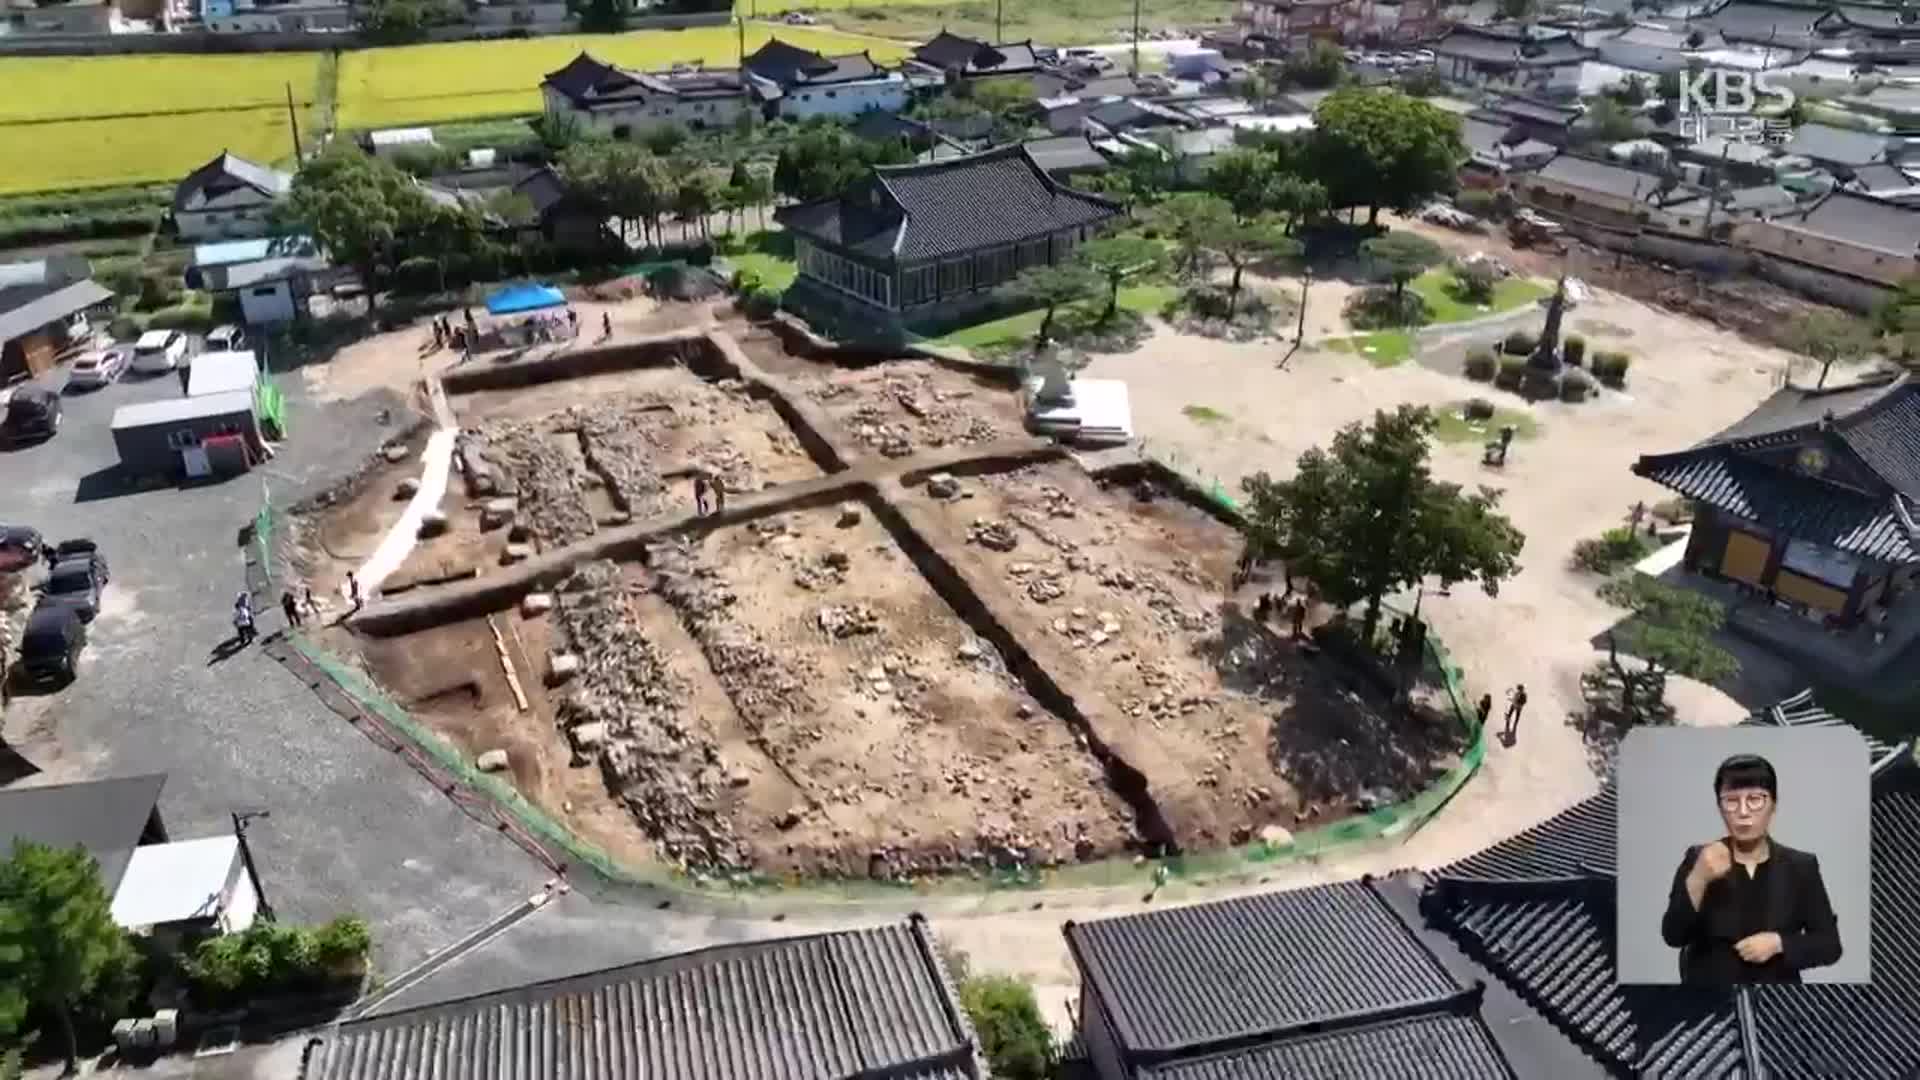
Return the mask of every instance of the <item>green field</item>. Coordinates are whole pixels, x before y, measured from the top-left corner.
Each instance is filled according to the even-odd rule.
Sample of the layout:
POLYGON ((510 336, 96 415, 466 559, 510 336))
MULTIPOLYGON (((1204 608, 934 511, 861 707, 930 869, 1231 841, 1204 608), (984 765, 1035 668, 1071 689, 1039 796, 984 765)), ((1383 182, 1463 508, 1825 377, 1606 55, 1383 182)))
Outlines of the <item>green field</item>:
MULTIPOLYGON (((688 60, 728 66, 738 61, 739 36, 731 26, 609 35, 578 35, 367 50, 342 54, 336 66, 322 53, 271 53, 242 56, 138 56, 0 59, 0 195, 175 180, 224 149, 268 164, 292 159, 285 104, 289 84, 301 109, 302 136, 311 141, 329 103, 336 131, 538 113, 542 78, 585 50, 607 61, 640 68, 660 68, 688 60)), ((749 52, 776 34, 786 41, 832 54, 868 50, 879 61, 896 61, 906 51, 897 44, 821 28, 753 25, 745 35, 749 52)))
MULTIPOLYGON (((674 63, 699 61, 719 67, 738 63, 740 38, 733 27, 703 27, 674 31, 643 31, 619 35, 565 35, 530 39, 425 45, 358 51, 341 56, 336 127, 349 130, 480 117, 533 113, 541 111, 540 82, 584 50, 604 61, 641 69, 665 68, 674 63)), ((750 25, 744 37, 749 53, 776 35, 785 42, 831 54, 870 51, 876 61, 895 61, 906 52, 897 44, 821 28, 750 25)))
POLYGON ((321 53, 265 53, 245 56, 125 56, 0 58, 0 125, 23 120, 46 120, 235 110, 264 106, 284 107, 289 84, 299 105, 314 103, 321 64, 321 53))
MULTIPOLYGON (((997 5, 1000 19, 999 41, 1031 40, 1050 45, 1093 44, 1125 40, 1133 15, 1133 0, 1006 0, 998 5, 989 0, 823 0, 736 0, 736 11, 764 16, 793 7, 817 13, 824 21, 844 29, 909 41, 921 41, 942 29, 987 40, 995 39, 997 5)), ((1226 23, 1234 11, 1233 0, 1140 0, 1142 27, 1199 27, 1226 23)))
MULTIPOLYGON (((224 149, 256 161, 274 163, 292 160, 292 140, 285 108, 258 108, 220 113, 180 113, 130 119, 85 119, 56 123, 0 125, 0 195, 148 182, 174 182, 224 149)), ((302 138, 312 137, 314 116, 309 109, 302 119, 302 138)))

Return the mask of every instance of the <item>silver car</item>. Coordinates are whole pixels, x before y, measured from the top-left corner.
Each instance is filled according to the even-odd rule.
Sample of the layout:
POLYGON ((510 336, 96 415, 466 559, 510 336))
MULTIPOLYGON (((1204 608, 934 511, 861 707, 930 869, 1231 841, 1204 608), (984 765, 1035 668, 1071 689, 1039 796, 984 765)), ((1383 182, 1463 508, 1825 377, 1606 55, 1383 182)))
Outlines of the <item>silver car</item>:
POLYGON ((108 349, 86 353, 75 359, 70 369, 66 385, 70 389, 90 389, 105 386, 117 381, 126 370, 130 357, 130 350, 125 347, 114 347, 108 349))

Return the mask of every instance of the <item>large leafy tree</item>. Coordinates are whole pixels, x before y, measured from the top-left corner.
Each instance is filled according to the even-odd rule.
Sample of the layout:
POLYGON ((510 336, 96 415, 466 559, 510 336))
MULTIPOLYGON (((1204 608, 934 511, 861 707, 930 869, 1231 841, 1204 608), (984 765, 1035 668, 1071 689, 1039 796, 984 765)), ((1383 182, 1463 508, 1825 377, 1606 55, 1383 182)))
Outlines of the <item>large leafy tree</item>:
POLYGON ((1406 285, 1432 267, 1446 261, 1446 252, 1427 237, 1408 232, 1394 232, 1367 240, 1362 245, 1362 251, 1374 265, 1379 276, 1392 283, 1396 299, 1402 295, 1406 285))
POLYGON ((1634 721, 1663 712, 1667 673, 1675 673, 1704 682, 1715 682, 1739 671, 1739 660, 1713 640, 1725 621, 1725 608, 1719 601, 1693 590, 1675 587, 1637 573, 1607 583, 1600 590, 1601 598, 1631 611, 1630 618, 1607 633, 1608 665, 1621 687, 1623 715, 1634 721), (1621 661, 1622 650, 1644 662, 1640 670, 1629 670, 1621 661))
POLYGON ((1326 189, 1320 182, 1288 173, 1281 173, 1276 176, 1268 192, 1270 210, 1281 215, 1287 232, 1290 236, 1299 224, 1325 212, 1329 202, 1326 189))
POLYGON ((1154 208, 1151 217, 1158 229, 1174 246, 1178 270, 1190 273, 1198 269, 1201 254, 1206 250, 1210 239, 1219 235, 1233 225, 1233 212, 1229 203, 1215 195, 1196 192, 1184 192, 1170 197, 1154 208))
POLYGON ((1393 412, 1379 411, 1369 427, 1351 423, 1336 435, 1330 448, 1314 448, 1300 457, 1295 476, 1278 481, 1261 472, 1242 481, 1255 550, 1284 558, 1290 572, 1313 583, 1325 599, 1342 607, 1364 602, 1363 633, 1370 641, 1386 595, 1433 578, 1443 587, 1476 580, 1490 596, 1516 571, 1524 537, 1498 509, 1498 493, 1486 487, 1472 493, 1432 477, 1428 462, 1436 418, 1425 407, 1403 406, 1393 412))
POLYGON ((1284 223, 1279 217, 1268 214, 1244 222, 1228 220, 1207 234, 1204 243, 1206 248, 1217 255, 1231 267, 1232 273, 1229 289, 1228 318, 1233 316, 1242 287, 1243 272, 1251 264, 1265 260, 1293 257, 1301 251, 1300 245, 1286 234, 1284 223))
POLYGON ((837 194, 866 176, 871 166, 904 163, 912 159, 912 151, 900 140, 865 140, 839 126, 816 125, 805 128, 781 148, 774 171, 774 187, 778 193, 798 201, 809 201, 837 194))
POLYGON ((346 144, 337 144, 308 163, 297 173, 282 213, 303 227, 337 260, 354 268, 361 276, 372 307, 381 272, 407 257, 409 247, 430 231, 436 209, 412 178, 397 168, 346 144))
POLYGON ((67 1069, 73 1072, 78 1054, 73 1019, 75 1012, 92 1003, 112 1010, 126 1003, 102 1001, 97 995, 118 989, 116 976, 134 968, 134 952, 125 932, 111 919, 111 903, 92 858, 79 848, 64 851, 24 841, 16 845, 8 861, 0 865, 0 1012, 18 1011, 20 1004, 45 1010, 59 1020, 67 1069))
POLYGON ((597 139, 578 142, 566 150, 560 158, 560 171, 574 190, 620 221, 623 238, 630 232, 634 223, 639 221, 644 240, 661 240, 660 219, 674 208, 679 189, 673 169, 645 147, 624 141, 597 139))
POLYGON ((1080 264, 1070 262, 1054 265, 1030 266, 997 290, 1001 297, 1015 303, 1044 309, 1044 315, 1036 333, 1036 347, 1044 347, 1050 338, 1057 311, 1061 306, 1087 299, 1100 287, 1100 282, 1092 272, 1080 264))
POLYGON ((1873 325, 1857 317, 1838 312, 1820 311, 1812 314, 1799 323, 1792 334, 1792 347, 1821 364, 1817 386, 1823 387, 1834 364, 1860 361, 1872 353, 1877 346, 1877 334, 1873 325))
POLYGON ((1078 250, 1077 257, 1081 262, 1107 283, 1108 302, 1102 319, 1111 318, 1117 312, 1119 290, 1126 280, 1151 272, 1161 266, 1165 259, 1165 249, 1159 242, 1133 234, 1114 234, 1089 241, 1078 250))
POLYGON ((1247 147, 1234 147, 1215 156, 1206 173, 1206 189, 1229 203, 1238 217, 1246 220, 1279 207, 1275 205, 1275 189, 1281 177, 1275 156, 1258 149, 1247 147))
POLYGON ((1390 89, 1349 87, 1335 92, 1317 106, 1308 155, 1313 175, 1344 206, 1366 206, 1371 224, 1382 207, 1407 212, 1454 187, 1456 169, 1465 156, 1459 118, 1429 103, 1390 89))
POLYGON ((1005 976, 974 976, 963 981, 960 987, 961 1001, 977 1033, 992 1075, 1000 1080, 1044 1080, 1052 1074, 1053 1050, 1051 1033, 1029 985, 1005 976))

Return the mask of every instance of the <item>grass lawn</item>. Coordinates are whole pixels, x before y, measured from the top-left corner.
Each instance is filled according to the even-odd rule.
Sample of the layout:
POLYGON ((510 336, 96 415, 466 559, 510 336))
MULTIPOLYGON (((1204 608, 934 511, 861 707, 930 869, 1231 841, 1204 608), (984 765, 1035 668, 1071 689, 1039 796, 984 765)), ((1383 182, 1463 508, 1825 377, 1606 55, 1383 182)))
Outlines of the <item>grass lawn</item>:
MULTIPOLYGON (((315 102, 322 57, 321 52, 238 55, 154 55, 0 58, 0 126, 24 120, 57 120, 187 112, 204 113, 202 123, 219 124, 219 112, 269 106, 284 110, 288 84, 300 106, 315 102)), ((21 159, 6 157, 9 169, 21 159)))
POLYGON ((1383 330, 1349 337, 1328 339, 1318 343, 1321 348, 1340 353, 1354 353, 1364 356, 1376 367, 1393 367, 1412 356, 1413 332, 1405 330, 1383 330))
MULTIPOLYGON (((284 108, 257 108, 243 111, 175 114, 135 118, 77 120, 55 124, 0 125, 0 195, 151 182, 176 182, 192 169, 205 163, 224 149, 262 163, 284 163, 292 159, 292 140, 284 108)), ((303 110, 302 138, 311 138, 314 119, 311 110, 303 110)))
POLYGON ((1530 440, 1540 433, 1540 424, 1529 412, 1497 407, 1491 420, 1469 422, 1464 415, 1465 402, 1457 402, 1444 408, 1435 410, 1439 423, 1434 435, 1441 441, 1448 443, 1471 442, 1484 442, 1496 437, 1502 428, 1510 425, 1515 428, 1515 441, 1530 440))
POLYGON ((721 245, 721 255, 736 269, 756 275, 764 287, 779 294, 791 286, 797 275, 797 268, 793 256, 793 236, 783 230, 760 230, 736 239, 730 238, 721 245))
POLYGON ((1492 301, 1489 305, 1472 304, 1457 297, 1453 272, 1445 267, 1439 267, 1427 271, 1408 285, 1425 300, 1433 316, 1432 323, 1459 322, 1508 311, 1545 298, 1552 292, 1550 286, 1520 277, 1505 278, 1496 284, 1492 301))
MULTIPOLYGON (((561 35, 518 40, 474 41, 364 50, 343 54, 340 63, 337 127, 344 130, 541 112, 541 80, 585 50, 605 62, 643 69, 665 68, 676 62, 702 61, 712 66, 734 66, 738 63, 740 42, 733 27, 638 31, 619 35, 561 35)), ((744 45, 749 53, 776 35, 784 42, 830 54, 869 51, 877 62, 895 61, 907 52, 902 45, 822 28, 749 24, 744 45)))
MULTIPOLYGON (((1045 313, 1043 309, 1034 309, 955 330, 931 339, 932 344, 963 348, 972 351, 988 351, 1017 346, 1032 339, 1038 332, 1045 313)), ((1119 297, 1120 307, 1141 314, 1156 314, 1178 294, 1179 289, 1170 285, 1149 284, 1122 288, 1119 297)), ((1056 325, 1077 318, 1089 323, 1104 310, 1105 300, 1103 295, 1100 299, 1084 302, 1069 309, 1064 308, 1056 314, 1056 325)))
MULTIPOLYGON (((996 4, 970 0, 737 0, 736 9, 764 14, 791 8, 805 8, 840 28, 904 40, 920 41, 945 28, 957 33, 994 41, 996 4)), ((1003 3, 1001 41, 1032 40, 1061 45, 1125 41, 1132 19, 1132 0, 1049 0, 1045 2, 1003 3)), ((1141 0, 1142 26, 1225 24, 1235 9, 1231 0, 1141 0)))

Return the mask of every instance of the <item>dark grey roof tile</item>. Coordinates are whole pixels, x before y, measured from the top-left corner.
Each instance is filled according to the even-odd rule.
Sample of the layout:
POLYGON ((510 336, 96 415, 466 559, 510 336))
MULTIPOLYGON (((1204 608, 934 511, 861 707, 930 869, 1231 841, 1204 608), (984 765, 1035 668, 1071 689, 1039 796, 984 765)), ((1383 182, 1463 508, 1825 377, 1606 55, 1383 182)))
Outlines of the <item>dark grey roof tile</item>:
POLYGON ((1141 1080, 1495 1080, 1515 1076, 1484 1024, 1475 1016, 1443 1014, 1294 1040, 1174 1063, 1140 1071, 1141 1080))

